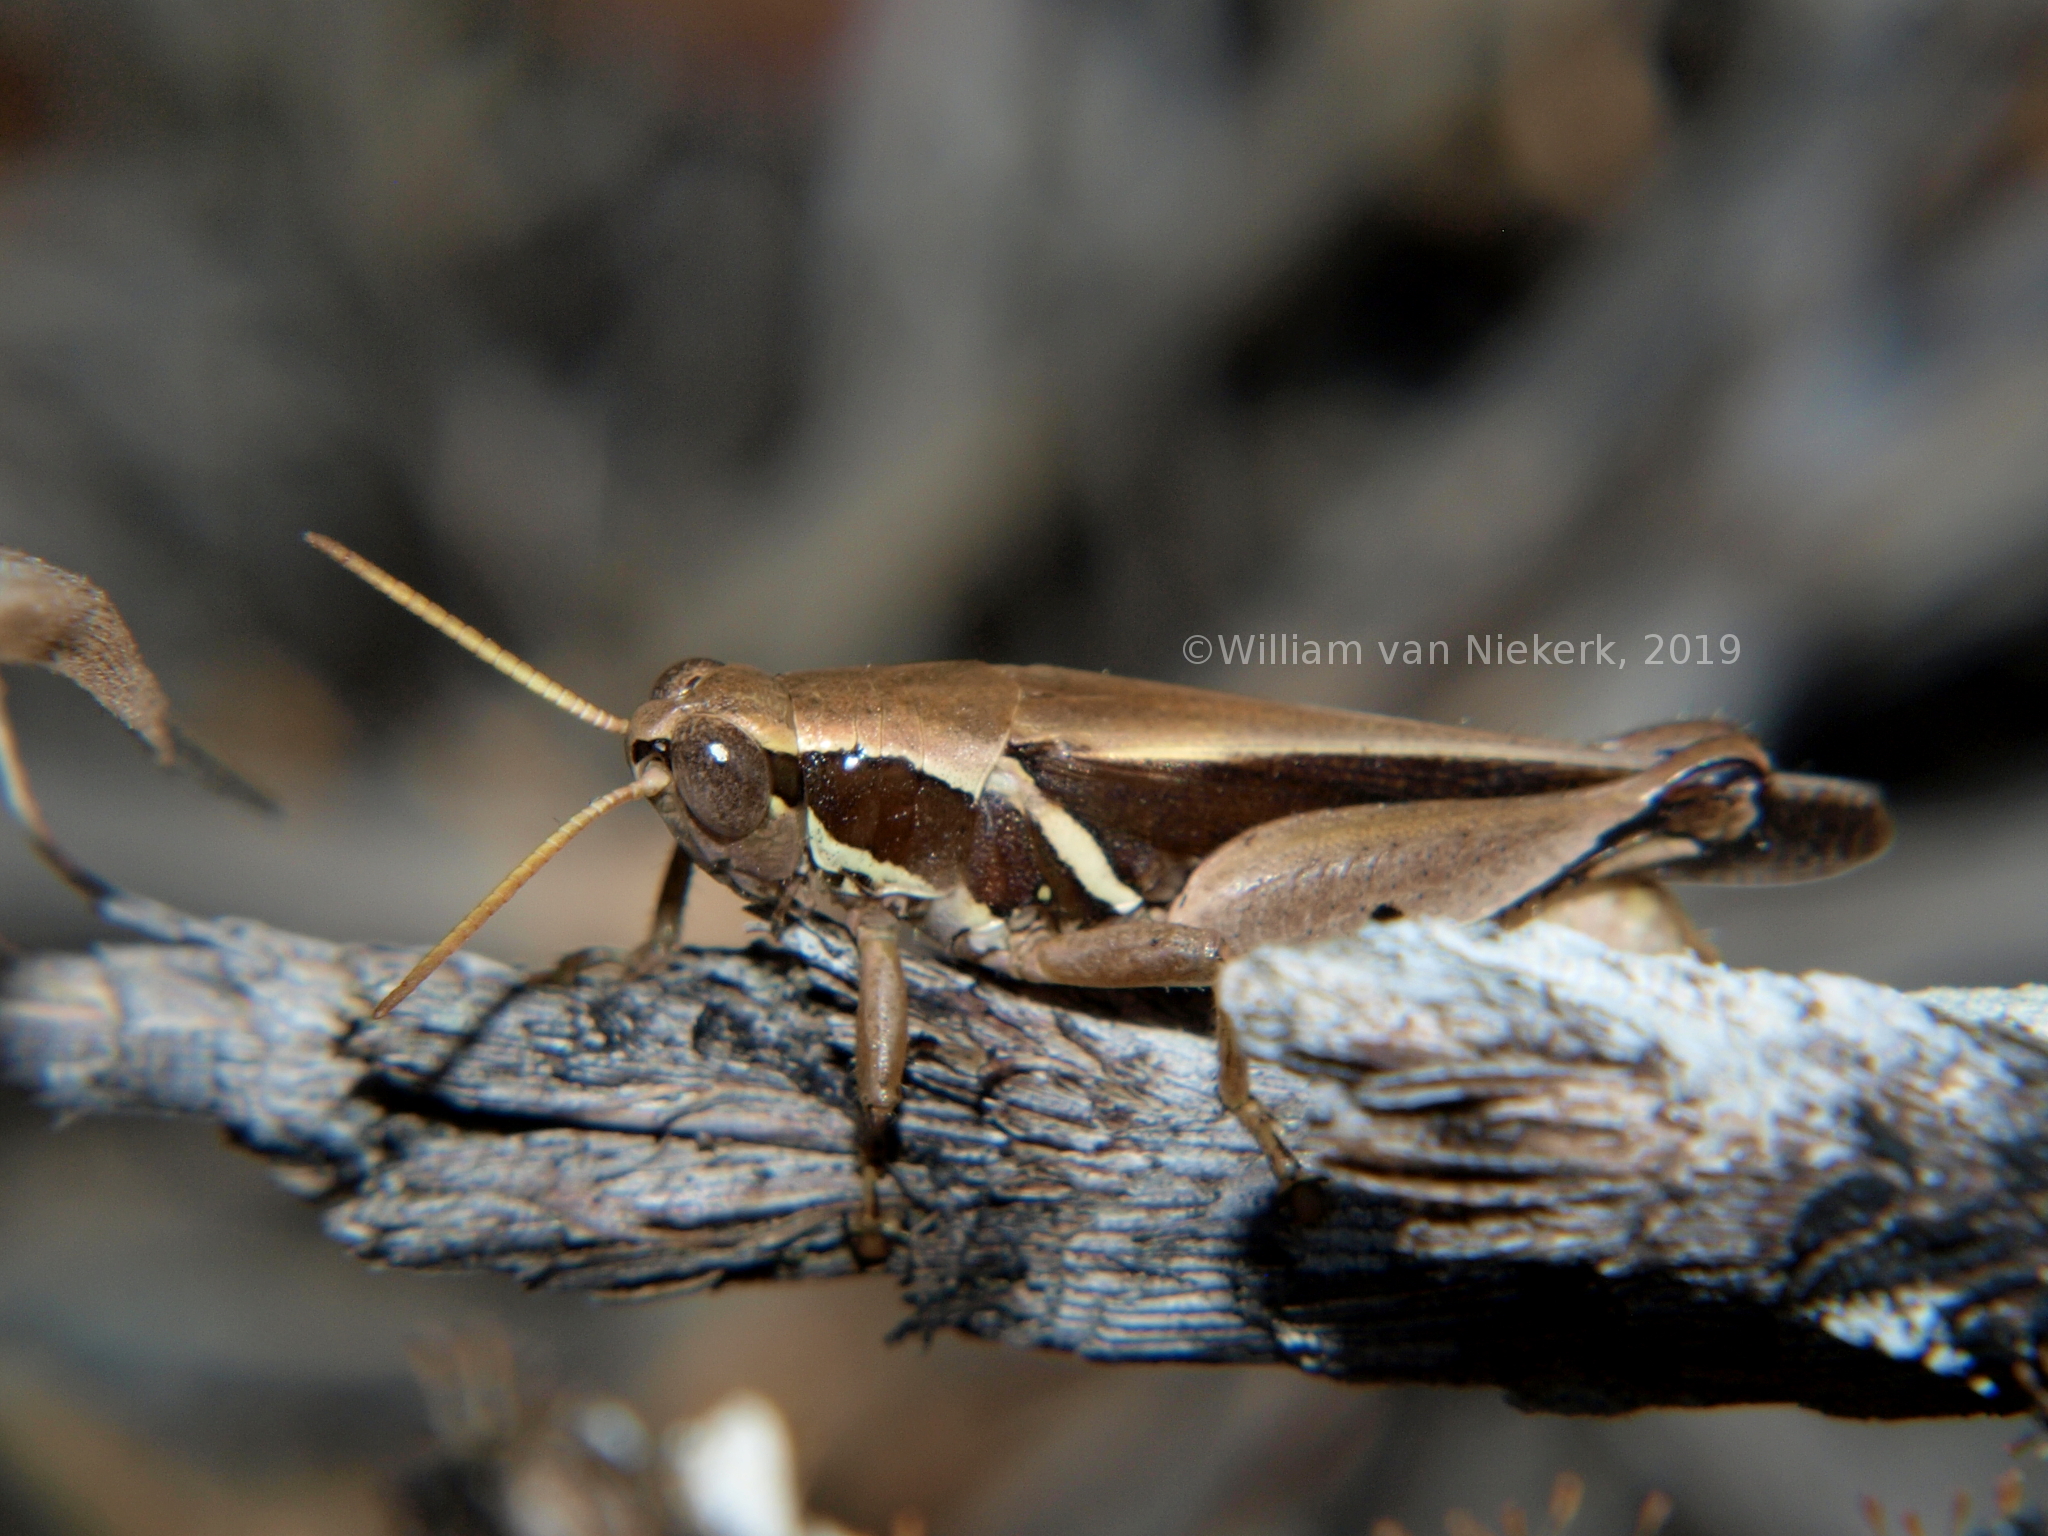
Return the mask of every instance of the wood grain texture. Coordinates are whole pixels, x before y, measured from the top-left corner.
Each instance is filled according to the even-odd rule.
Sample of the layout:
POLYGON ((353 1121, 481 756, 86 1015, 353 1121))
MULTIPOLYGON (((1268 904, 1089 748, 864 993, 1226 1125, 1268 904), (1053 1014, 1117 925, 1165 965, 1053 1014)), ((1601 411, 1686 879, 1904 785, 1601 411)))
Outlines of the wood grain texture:
MULTIPOLYGON (((1326 1181, 1323 1220, 1296 1221, 1247 1135, 1218 1109, 1200 999, 1050 993, 919 960, 906 966, 917 1025, 886 1210, 907 1232, 888 1262, 906 1290, 905 1332, 946 1328, 1108 1360, 1283 1361, 1348 1379, 1502 1384, 1531 1406, 1606 1412, 1651 1404, 1788 1401, 1864 1416, 2024 1411, 2042 1287, 2048 988, 1904 995, 1844 978, 1799 978, 1619 954, 1545 924, 1513 932, 1406 921, 1311 949, 1266 952, 1230 968, 1222 990, 1255 1055, 1255 1086, 1326 1181)), ((505 1269, 529 1283, 625 1294, 851 1272, 844 1225, 858 1200, 849 1087, 854 999, 851 947, 802 927, 744 953, 687 951, 640 977, 611 962, 539 983, 477 956, 460 957, 387 1022, 368 1023, 368 1004, 410 964, 410 952, 306 939, 243 921, 201 921, 125 896, 105 910, 149 941, 17 962, 0 1016, 6 1076, 61 1112, 169 1111, 212 1118, 324 1209, 328 1232, 365 1259, 390 1265, 505 1269)))

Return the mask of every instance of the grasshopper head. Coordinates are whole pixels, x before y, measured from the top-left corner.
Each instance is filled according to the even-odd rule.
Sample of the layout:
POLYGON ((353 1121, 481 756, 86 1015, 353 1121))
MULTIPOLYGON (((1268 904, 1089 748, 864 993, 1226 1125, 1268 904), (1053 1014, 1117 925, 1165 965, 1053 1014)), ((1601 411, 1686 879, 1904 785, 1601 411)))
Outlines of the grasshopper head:
POLYGON ((754 668, 695 658, 672 666, 658 679, 649 699, 633 713, 626 736, 628 757, 637 775, 643 763, 656 758, 668 769, 671 783, 653 802, 692 861, 752 899, 765 899, 798 870, 803 846, 801 817, 793 814, 801 801, 792 710, 788 695, 775 678, 754 668))

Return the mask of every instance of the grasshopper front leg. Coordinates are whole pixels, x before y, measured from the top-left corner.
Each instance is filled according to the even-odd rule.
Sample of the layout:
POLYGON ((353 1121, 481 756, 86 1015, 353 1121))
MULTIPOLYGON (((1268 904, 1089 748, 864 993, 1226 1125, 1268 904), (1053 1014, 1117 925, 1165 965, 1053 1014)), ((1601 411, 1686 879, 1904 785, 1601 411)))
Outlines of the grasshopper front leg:
MULTIPOLYGON (((648 937, 625 957, 625 972, 630 978, 644 975, 666 963, 680 946, 683 916, 694 865, 680 845, 672 849, 653 913, 648 937)), ((565 987, 575 984, 588 970, 615 961, 613 951, 590 947, 567 955, 530 979, 532 985, 565 987)))
POLYGON ((683 922, 694 865, 685 850, 679 845, 672 848, 655 906, 648 938, 642 948, 642 953, 651 957, 665 955, 680 947, 683 922))

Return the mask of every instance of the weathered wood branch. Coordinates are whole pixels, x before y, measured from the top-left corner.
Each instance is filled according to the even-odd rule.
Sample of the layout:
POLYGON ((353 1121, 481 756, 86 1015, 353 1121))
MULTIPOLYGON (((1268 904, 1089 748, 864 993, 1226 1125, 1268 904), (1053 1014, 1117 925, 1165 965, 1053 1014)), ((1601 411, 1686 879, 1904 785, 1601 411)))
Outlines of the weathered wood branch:
MULTIPOLYGON (((908 967, 918 1031, 887 1208, 906 1233, 888 1263, 906 1288, 910 1330, 948 1328, 1110 1360, 1284 1361, 1345 1378, 1501 1384, 1534 1405, 1605 1412, 1656 1403, 1791 1401, 1866 1416, 2026 1410, 2043 1299, 2048 1199, 2048 988, 1904 995, 1843 977, 1793 977, 1619 953, 1545 924, 1510 933, 1404 921, 1316 949, 1267 952, 1230 968, 1221 993, 1257 1056, 1256 1086, 1325 1183, 1320 1220, 1297 1220, 1244 1131, 1217 1107, 1201 998, 1050 994, 925 961, 908 967)), ((608 962, 540 983, 472 955, 457 959, 389 1022, 366 1012, 412 957, 392 948, 328 943, 119 897, 106 912, 156 941, 20 961, 0 1009, 5 1075, 63 1113, 155 1109, 210 1117, 325 1208, 328 1231, 364 1258, 397 1266, 502 1268, 531 1283, 618 1293, 851 1272, 844 1222, 858 1200, 847 1089, 853 1003, 851 951, 830 935, 792 928, 778 948, 682 953, 647 975, 608 962)))

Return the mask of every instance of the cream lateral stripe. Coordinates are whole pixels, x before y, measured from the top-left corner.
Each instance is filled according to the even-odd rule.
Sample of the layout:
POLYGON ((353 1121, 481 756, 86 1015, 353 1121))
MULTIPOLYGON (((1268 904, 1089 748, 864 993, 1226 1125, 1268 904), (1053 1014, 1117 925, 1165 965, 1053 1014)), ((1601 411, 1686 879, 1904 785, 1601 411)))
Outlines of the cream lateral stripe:
POLYGON ((516 683, 586 723, 619 735, 628 731, 628 722, 588 701, 519 658, 402 581, 330 538, 306 531, 304 541, 516 683))
POLYGON ((937 888, 909 871, 878 858, 867 851, 839 841, 826 829, 813 810, 806 806, 807 839, 814 861, 823 868, 866 876, 881 893, 932 899, 940 894, 937 888))
POLYGON ((408 972, 372 1010, 372 1018, 384 1018, 442 965, 570 840, 603 815, 632 799, 654 799, 668 787, 669 775, 657 766, 631 783, 608 792, 574 815, 521 861, 476 907, 408 972))
POLYGON ((1057 854, 1088 893, 1118 913, 1128 915, 1143 906, 1143 899, 1120 880, 1094 837, 1072 815, 1047 796, 1013 758, 1005 757, 999 762, 988 781, 988 789, 1008 801, 1033 820, 1057 854))

